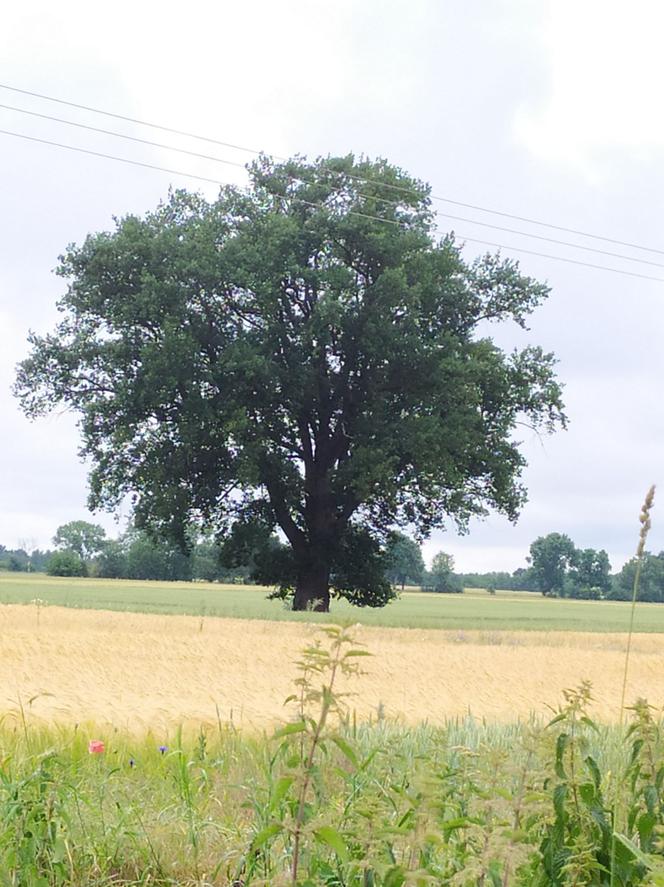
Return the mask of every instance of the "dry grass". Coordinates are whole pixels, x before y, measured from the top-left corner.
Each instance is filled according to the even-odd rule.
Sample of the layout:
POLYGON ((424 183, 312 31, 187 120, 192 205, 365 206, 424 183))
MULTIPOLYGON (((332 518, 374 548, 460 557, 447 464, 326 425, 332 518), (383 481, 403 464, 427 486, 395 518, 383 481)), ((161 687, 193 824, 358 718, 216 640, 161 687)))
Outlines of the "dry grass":
MULTIPOLYGON (((314 637, 316 627, 308 624, 76 610, 66 608, 7 605, 0 608, 1 654, 0 659, 1 713, 16 712, 20 701, 30 717, 67 724, 91 721, 133 731, 157 730, 180 723, 193 726, 217 720, 217 705, 222 719, 246 728, 265 726, 285 717, 282 701, 291 691, 298 651, 314 637)), ((351 705, 360 717, 376 717, 379 709, 388 717, 414 724, 425 720, 435 724, 469 714, 506 723, 558 704, 562 690, 588 678, 594 687, 596 717, 609 721, 618 720, 625 636, 567 632, 490 632, 377 628, 357 627, 356 636, 374 656, 364 661, 366 674, 354 683, 351 705)), ((645 695, 657 707, 664 703, 663 635, 647 634, 634 637, 627 700, 645 695)))

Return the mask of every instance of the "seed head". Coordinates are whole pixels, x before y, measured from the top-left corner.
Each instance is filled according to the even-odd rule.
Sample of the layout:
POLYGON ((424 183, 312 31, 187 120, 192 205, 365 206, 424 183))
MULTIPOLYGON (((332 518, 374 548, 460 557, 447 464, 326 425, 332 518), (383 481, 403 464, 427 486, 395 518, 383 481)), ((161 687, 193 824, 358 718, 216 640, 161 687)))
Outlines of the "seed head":
POLYGON ((648 533, 651 527, 650 513, 654 502, 655 487, 653 484, 649 489, 643 504, 639 518, 641 525, 636 555, 637 559, 643 556, 645 545, 648 533))

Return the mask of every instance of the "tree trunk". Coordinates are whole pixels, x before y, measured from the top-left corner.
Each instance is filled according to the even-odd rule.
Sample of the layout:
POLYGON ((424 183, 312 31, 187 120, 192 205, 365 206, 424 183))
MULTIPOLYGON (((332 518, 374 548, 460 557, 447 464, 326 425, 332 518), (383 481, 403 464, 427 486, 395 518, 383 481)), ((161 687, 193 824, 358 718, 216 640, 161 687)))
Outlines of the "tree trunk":
POLYGON ((329 565, 323 560, 318 560, 303 566, 299 572, 293 602, 293 611, 312 610, 316 612, 328 612, 330 601, 330 588, 329 584, 330 574, 329 565))

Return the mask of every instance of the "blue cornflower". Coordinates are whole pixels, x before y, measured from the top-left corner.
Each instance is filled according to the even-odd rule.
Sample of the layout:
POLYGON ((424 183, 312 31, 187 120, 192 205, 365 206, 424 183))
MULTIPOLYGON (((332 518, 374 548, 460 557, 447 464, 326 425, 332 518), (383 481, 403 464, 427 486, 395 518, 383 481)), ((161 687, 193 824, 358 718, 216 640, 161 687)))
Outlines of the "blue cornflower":
POLYGON ((168 746, 164 745, 160 745, 159 747, 159 751, 162 755, 166 753, 168 750, 168 746))

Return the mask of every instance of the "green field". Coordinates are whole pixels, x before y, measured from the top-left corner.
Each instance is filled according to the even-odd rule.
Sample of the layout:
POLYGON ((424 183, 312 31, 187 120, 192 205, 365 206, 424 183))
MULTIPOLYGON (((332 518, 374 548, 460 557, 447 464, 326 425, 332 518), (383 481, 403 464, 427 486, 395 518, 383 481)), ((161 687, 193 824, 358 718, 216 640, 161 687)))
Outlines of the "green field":
MULTIPOLYGON (((282 602, 266 600, 267 590, 251 586, 49 577, 41 574, 0 573, 0 603, 28 603, 38 598, 48 604, 82 608, 155 613, 201 615, 250 619, 350 622, 391 627, 456 629, 623 632, 628 630, 630 605, 625 602, 602 602, 549 599, 533 593, 498 592, 495 596, 480 590, 468 590, 462 595, 438 595, 407 591, 396 601, 382 609, 356 608, 344 602, 333 602, 330 614, 292 613, 282 602)), ((664 604, 639 604, 634 625, 637 632, 664 632, 664 604)))

